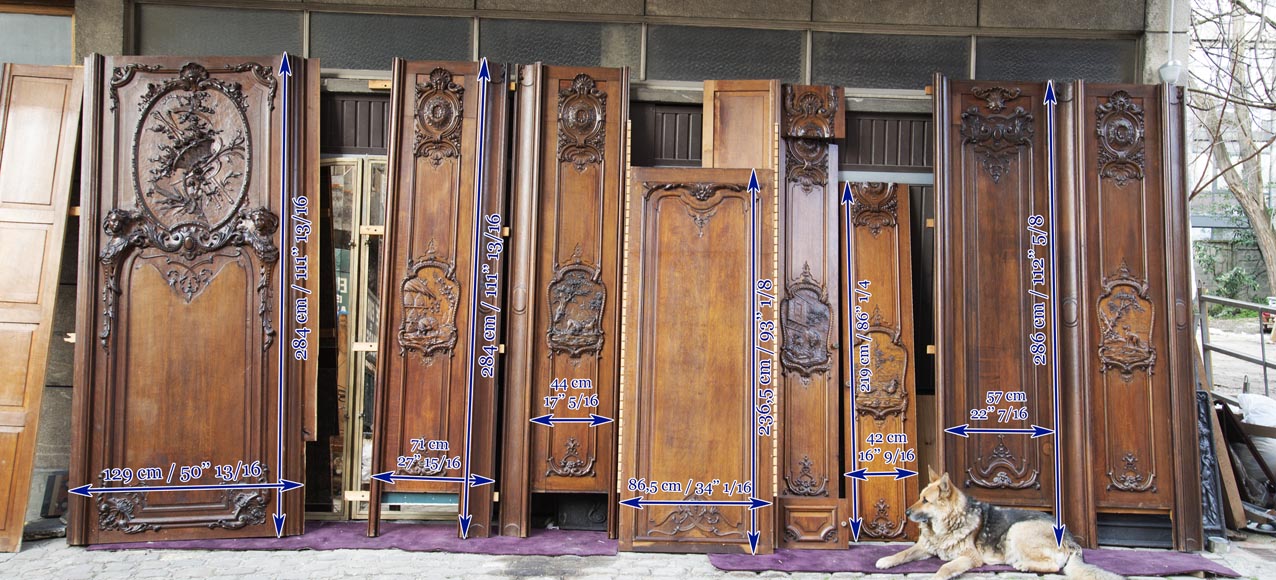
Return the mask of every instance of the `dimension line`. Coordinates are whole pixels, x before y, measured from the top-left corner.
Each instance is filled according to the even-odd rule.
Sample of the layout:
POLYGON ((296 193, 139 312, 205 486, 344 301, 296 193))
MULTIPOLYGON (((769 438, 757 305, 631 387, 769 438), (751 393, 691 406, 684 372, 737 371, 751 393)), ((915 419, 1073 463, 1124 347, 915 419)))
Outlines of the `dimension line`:
POLYGON ((566 418, 555 418, 552 413, 530 419, 530 422, 551 427, 559 423, 586 423, 593 427, 613 422, 614 419, 590 413, 590 417, 566 418))
POLYGON ((703 500, 649 500, 639 497, 636 497, 618 502, 622 505, 641 510, 650 505, 693 505, 716 506, 742 506, 749 507, 752 513, 756 513, 757 509, 773 504, 755 497, 751 497, 747 500, 727 500, 723 501, 703 500))
POLYGON ((69 493, 86 497, 90 497, 94 494, 179 491, 209 491, 247 489, 275 489, 282 493, 305 486, 304 484, 286 479, 278 483, 257 483, 214 485, 143 486, 133 487, 105 487, 93 488, 91 483, 67 490, 69 493))
MULTIPOLYGON (((852 214, 854 199, 850 182, 845 182, 841 199, 844 211, 846 228, 846 261, 847 307, 853 310, 855 302, 854 236, 852 214)), ((851 376, 848 385, 850 389, 849 400, 849 423, 851 431, 851 464, 855 468, 852 472, 859 471, 856 404, 857 395, 855 378, 857 375, 856 356, 853 352, 851 358, 851 376)), ((852 517, 849 522, 853 539, 858 543, 863 520, 859 513, 859 478, 851 478, 851 495, 852 517)))
MULTIPOLYGON (((292 75, 288 53, 284 52, 279 66, 282 88, 282 116, 280 180, 281 210, 284 214, 283 226, 280 237, 280 249, 287 247, 293 229, 292 222, 293 210, 288 185, 289 103, 289 82, 292 75)), ((276 476, 282 479, 284 463, 284 424, 286 349, 291 342, 286 336, 280 336, 279 347, 277 404, 277 465, 276 476)), ((279 273, 280 281, 279 302, 279 333, 282 335, 288 325, 286 316, 288 297, 287 293, 289 286, 287 273, 291 269, 281 266, 279 273)), ((276 499, 273 520, 277 538, 282 537, 282 529, 287 516, 283 507, 282 493, 278 493, 276 499)))
MULTIPOLYGON (((1048 177, 1048 191, 1051 237, 1058 232, 1056 202, 1057 195, 1056 182, 1056 150, 1055 146, 1056 100, 1053 79, 1047 82, 1044 103, 1047 109, 1048 177)), ((1057 432, 1061 429, 1059 345, 1059 332, 1057 323, 1059 319, 1058 301, 1051 299, 1051 334, 1053 410, 1053 422, 1058 442, 1057 432)), ((1055 524, 1054 529, 1057 545, 1061 547, 1066 528, 1063 523, 1062 486, 1062 454, 1057 443, 1054 458, 1055 524)), ((1050 291, 1051 296, 1058 296, 1057 280, 1058 276, 1058 252, 1055 240, 1047 238, 1050 245, 1051 264, 1050 291)))
POLYGON ((968 438, 969 434, 1023 434, 1030 435, 1034 439, 1055 434, 1055 431, 1035 424, 1028 428, 970 428, 967 423, 957 426, 946 428, 944 432, 966 438, 968 438))
POLYGON ((390 484, 394 484, 400 481, 412 481, 445 482, 460 483, 469 482, 469 487, 478 487, 494 483, 494 479, 489 478, 476 474, 470 474, 469 478, 457 476, 428 476, 400 475, 396 474, 392 471, 387 471, 370 476, 374 479, 390 484))
MULTIPOLYGON (((750 369, 751 385, 749 399, 752 411, 750 488, 756 492, 757 488, 759 422, 757 405, 758 391, 760 381, 757 356, 760 346, 757 339, 758 323, 761 313, 757 294, 759 290, 757 271, 758 246, 757 233, 758 223, 757 208, 759 200, 760 187, 757 178, 756 169, 752 169, 747 191, 750 198, 750 247, 751 257, 750 262, 751 274, 749 279, 751 287, 750 310, 749 314, 752 326, 751 338, 752 346, 750 360, 750 369)), ((747 535, 751 553, 756 555, 757 547, 760 536, 756 508, 750 508, 750 529, 747 535)), ((739 504, 719 504, 723 505, 741 505, 739 504)))

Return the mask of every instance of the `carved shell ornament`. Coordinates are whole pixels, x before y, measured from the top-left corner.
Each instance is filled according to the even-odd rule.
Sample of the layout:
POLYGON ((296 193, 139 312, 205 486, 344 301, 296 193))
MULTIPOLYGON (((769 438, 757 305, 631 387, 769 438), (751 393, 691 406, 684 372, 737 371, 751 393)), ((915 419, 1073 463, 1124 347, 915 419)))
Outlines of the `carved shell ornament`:
POLYGON ((1142 180, 1144 176, 1145 156, 1144 140, 1145 136, 1144 111, 1126 91, 1117 91, 1110 96, 1107 102, 1096 108, 1096 129, 1099 171, 1100 178, 1112 179, 1119 188, 1131 180, 1142 180))
POLYGON ((559 124, 557 155, 560 162, 572 162, 576 171, 583 172, 588 165, 600 163, 604 160, 607 94, 597 88, 596 80, 583 73, 576 76, 569 86, 559 92, 558 110, 559 124))
POLYGON ((853 212, 853 225, 857 227, 867 227, 875 238, 883 228, 892 228, 897 225, 898 201, 895 188, 887 183, 855 183, 851 185, 854 193, 853 212))
MULTIPOLYGON (((971 106, 961 114, 962 123, 960 132, 964 144, 971 144, 978 159, 995 184, 1009 171, 1011 163, 1017 156, 1020 148, 1031 147, 1034 134, 1034 116, 1023 107, 1017 107, 1009 114, 983 114, 978 106, 971 106)), ((986 108, 993 113, 999 113, 1007 107, 1007 102, 1021 98, 1021 89, 1009 89, 1002 87, 981 88, 976 86, 971 93, 985 101, 986 108)))
POLYGON ((829 140, 834 138, 834 131, 837 115, 841 112, 836 90, 833 86, 791 85, 785 84, 783 93, 785 136, 792 138, 829 140))
POLYGON ((464 87, 455 84, 451 73, 444 68, 436 68, 430 73, 428 82, 417 84, 414 119, 414 157, 428 159, 435 167, 439 167, 444 159, 460 156, 463 115, 463 103, 464 87))
POLYGON ((798 184, 807 193, 823 189, 828 183, 828 165, 829 147, 826 143, 811 139, 790 138, 785 140, 786 160, 785 166, 787 181, 798 184))

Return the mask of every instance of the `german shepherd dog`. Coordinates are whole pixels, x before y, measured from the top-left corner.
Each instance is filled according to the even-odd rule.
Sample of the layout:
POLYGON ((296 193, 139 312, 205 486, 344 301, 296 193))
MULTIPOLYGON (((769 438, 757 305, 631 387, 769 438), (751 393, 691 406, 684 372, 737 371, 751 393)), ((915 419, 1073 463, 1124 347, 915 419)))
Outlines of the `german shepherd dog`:
POLYGON ((914 545, 896 554, 879 559, 876 563, 878 569, 887 569, 909 562, 936 556, 947 561, 932 579, 947 580, 978 566, 1006 564, 1024 572, 1056 573, 1062 570, 1066 577, 1089 580, 1108 580, 1120 577, 1083 562, 1081 549, 1070 534, 1065 535, 1063 545, 1057 545, 1053 531, 1053 520, 1048 514, 1026 510, 1002 508, 968 497, 952 484, 947 474, 940 476, 930 469, 931 483, 921 491, 919 500, 904 512, 909 519, 919 524, 920 534, 914 545))

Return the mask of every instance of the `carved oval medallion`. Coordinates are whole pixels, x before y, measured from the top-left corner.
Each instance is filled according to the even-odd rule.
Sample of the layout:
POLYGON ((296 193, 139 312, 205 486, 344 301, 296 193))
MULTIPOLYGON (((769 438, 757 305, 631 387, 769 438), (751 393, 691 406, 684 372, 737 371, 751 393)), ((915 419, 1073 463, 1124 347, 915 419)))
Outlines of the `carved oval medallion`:
POLYGON ((134 135, 133 167, 135 192, 138 206, 154 224, 169 232, 184 227, 207 231, 221 228, 237 215, 246 198, 251 176, 251 135, 246 113, 247 105, 239 84, 212 78, 204 67, 190 62, 182 68, 177 78, 150 87, 140 104, 141 114, 134 135))
POLYGON ((1098 161, 1100 168, 1099 174, 1101 178, 1111 179, 1119 186, 1124 186, 1130 179, 1141 180, 1144 174, 1144 137, 1145 129, 1143 108, 1135 102, 1126 91, 1117 91, 1110 96, 1107 102, 1096 109, 1096 132, 1098 143, 1098 161))
POLYGON ((431 70, 429 82, 417 84, 416 88, 414 153, 416 157, 427 157, 435 167, 439 166, 445 158, 454 158, 460 155, 464 87, 454 83, 450 72, 442 68, 431 70))
POLYGON ((588 164, 601 163, 604 157, 606 117, 605 111, 607 95, 597 88, 595 80, 588 75, 583 73, 576 76, 569 87, 560 91, 558 107, 559 125, 558 157, 560 161, 571 162, 577 171, 583 171, 588 164))

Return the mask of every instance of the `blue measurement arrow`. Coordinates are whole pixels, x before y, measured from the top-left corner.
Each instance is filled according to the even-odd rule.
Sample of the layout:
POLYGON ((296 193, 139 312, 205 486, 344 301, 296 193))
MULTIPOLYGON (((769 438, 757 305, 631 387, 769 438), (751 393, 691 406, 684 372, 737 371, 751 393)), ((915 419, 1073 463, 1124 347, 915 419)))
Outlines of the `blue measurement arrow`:
POLYGON ((590 417, 568 418, 555 418, 552 413, 530 419, 530 422, 551 427, 558 423, 587 423, 590 427, 594 427, 613 422, 614 419, 590 413, 590 417))
POLYGON ((896 480, 906 479, 917 475, 917 472, 898 467, 892 471, 870 472, 865 468, 860 468, 850 472, 845 473, 844 476, 856 480, 866 481, 871 477, 890 477, 896 480))
POLYGON ((278 483, 256 483, 213 485, 144 486, 134 487, 105 487, 93 488, 91 483, 67 490, 69 493, 85 497, 90 497, 94 494, 146 492, 184 491, 210 491, 244 489, 277 489, 281 494, 304 486, 304 484, 284 479, 278 483))
POLYGON ((489 478, 476 474, 470 474, 469 478, 457 476, 428 476, 398 475, 391 471, 374 474, 371 478, 383 482, 390 484, 394 484, 399 481, 417 481, 462 483, 468 481, 470 487, 478 487, 494 483, 494 479, 489 478))
MULTIPOLYGON (((852 208, 855 202, 850 182, 845 182, 841 199, 845 215, 846 241, 847 248, 846 255, 847 298, 849 308, 853 309, 855 281, 852 208)), ((859 468, 858 453, 857 416, 856 411, 857 387, 855 383, 857 357, 853 354, 851 358, 851 375, 849 405, 852 452, 851 456, 852 466, 856 468, 849 473, 865 471, 859 468)), ((852 516, 849 522, 854 541, 858 542, 863 520, 859 513, 858 490, 859 478, 852 478, 851 482, 852 500, 851 498, 852 516)))
MULTIPOLYGON (((757 234, 757 206, 759 201, 760 187, 757 177, 756 169, 752 169, 748 185, 748 191, 750 199, 750 246, 751 256, 750 263, 751 273, 750 282, 754 287, 751 295, 750 318, 752 326, 751 339, 753 347, 750 358, 751 368, 751 385, 750 406, 752 411, 751 460, 750 488, 757 491, 758 455, 758 421, 757 398, 759 382, 759 373, 757 356, 760 346, 757 341, 757 326, 761 311, 757 306, 757 268, 758 245, 757 234)), ((751 553, 755 555, 760 537, 756 508, 761 506, 750 507, 750 529, 747 535, 751 553)), ((637 508, 641 509, 641 505, 632 505, 637 508)), ((740 505, 728 503, 719 505, 740 505)))
POLYGON ((1034 439, 1045 436, 1055 434, 1055 431, 1035 424, 1028 428, 972 428, 967 424, 963 424, 957 426, 946 428, 944 432, 966 438, 968 438, 969 434, 1025 434, 1030 435, 1034 439))
MULTIPOLYGON (((461 481, 469 481, 471 477, 471 461, 474 387, 474 367, 479 357, 476 352, 477 310, 481 271, 480 265, 483 198, 485 179, 485 148, 487 113, 487 94, 490 75, 487 59, 481 58, 478 79, 478 100, 477 155, 476 164, 474 213, 472 243, 473 276, 469 310, 471 321, 469 331, 469 354, 471 359, 467 369, 467 388, 465 430, 464 477, 461 481)), ((469 486, 463 486, 461 492, 461 512, 458 516, 461 537, 466 540, 473 516, 469 513, 469 486)))
MULTIPOLYGON (((280 175, 280 183, 282 203, 281 207, 284 212, 284 226, 281 232, 281 250, 286 247, 292 228, 292 207, 288 184, 289 104, 289 82, 292 75, 288 53, 284 52, 281 59, 278 73, 281 78, 282 90, 282 127, 280 175)), ((285 370, 287 361, 286 350, 290 342, 287 336, 280 336, 279 348, 277 410, 277 476, 282 479, 284 464, 284 410, 285 402, 285 370)), ((281 334, 287 326, 285 314, 289 284, 287 278, 288 268, 280 268, 280 302, 279 313, 281 334)), ((276 503, 273 518, 277 538, 281 537, 284 523, 287 516, 283 508, 282 493, 276 495, 276 503)))
MULTIPOLYGON (((722 501, 702 500, 648 500, 641 497, 636 497, 618 502, 622 505, 641 510, 646 506, 671 505, 693 505, 716 506, 744 506, 749 508, 751 512, 756 514, 757 509, 771 505, 772 503, 752 496, 747 500, 722 501)), ((752 540, 752 545, 756 548, 756 540, 752 540)))
MULTIPOLYGON (((1060 382, 1058 312, 1058 303, 1053 297, 1058 296, 1057 282, 1058 274, 1058 256, 1057 245, 1053 239, 1048 239, 1051 253, 1050 299, 1051 307, 1051 329, 1053 417, 1056 432, 1061 429, 1060 408, 1060 382)), ((1056 199, 1057 195, 1056 182, 1055 118, 1057 101, 1053 81, 1047 81, 1044 103, 1047 109, 1048 177, 1048 192, 1050 219, 1050 233, 1052 238, 1059 231, 1057 225, 1056 199)), ((1061 547, 1066 528, 1062 521, 1062 454, 1057 444, 1053 453, 1054 459, 1055 523, 1054 529, 1057 545, 1061 547)))

